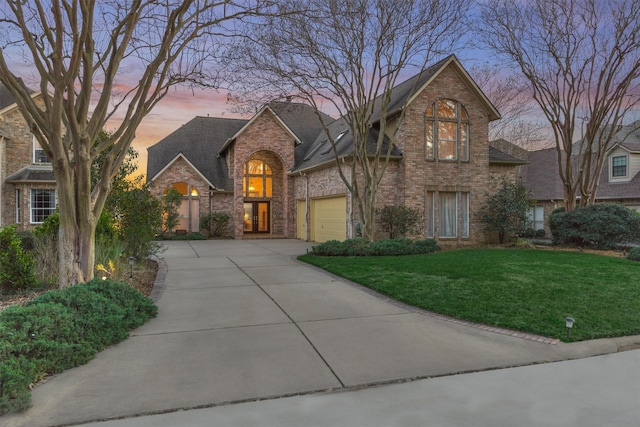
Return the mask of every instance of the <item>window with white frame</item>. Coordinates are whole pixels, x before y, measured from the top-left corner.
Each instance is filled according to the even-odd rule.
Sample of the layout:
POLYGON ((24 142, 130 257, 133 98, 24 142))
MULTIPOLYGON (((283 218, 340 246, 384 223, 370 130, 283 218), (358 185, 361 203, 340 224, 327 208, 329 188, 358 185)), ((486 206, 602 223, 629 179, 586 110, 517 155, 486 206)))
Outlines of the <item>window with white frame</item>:
POLYGON ((33 155, 33 163, 38 164, 46 164, 51 163, 47 155, 40 145, 35 136, 32 137, 33 155))
POLYGON ((465 192, 427 192, 426 201, 426 231, 427 237, 433 238, 437 235, 440 238, 455 238, 460 237, 465 238, 469 238, 469 193, 465 192))
POLYGON ((614 178, 622 178, 627 176, 627 156, 623 155, 624 156, 611 156, 611 176, 614 178))
POLYGON ((456 160, 469 161, 469 122, 467 112, 463 105, 454 100, 448 99, 441 99, 429 106, 425 114, 425 156, 427 159, 450 160, 456 160))
POLYGON ((30 223, 41 223, 54 212, 56 207, 55 190, 47 189, 32 189, 30 193, 30 223))
POLYGON ((530 207, 527 212, 527 216, 529 223, 530 227, 536 230, 540 230, 544 229, 544 207, 540 205, 530 207))

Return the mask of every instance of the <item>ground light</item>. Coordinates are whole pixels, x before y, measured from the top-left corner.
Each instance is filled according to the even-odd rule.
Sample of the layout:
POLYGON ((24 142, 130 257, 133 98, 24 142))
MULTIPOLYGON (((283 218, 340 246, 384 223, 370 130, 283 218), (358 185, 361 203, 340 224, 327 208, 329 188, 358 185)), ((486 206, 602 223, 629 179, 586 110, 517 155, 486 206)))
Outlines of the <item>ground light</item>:
POLYGON ((566 317, 565 320, 566 323, 567 339, 569 339, 571 335, 571 331, 574 323, 574 318, 570 317, 566 317))
POLYGON ((133 276, 133 267, 135 262, 135 258, 132 256, 131 255, 128 259, 128 261, 130 268, 130 278, 134 277, 133 276))

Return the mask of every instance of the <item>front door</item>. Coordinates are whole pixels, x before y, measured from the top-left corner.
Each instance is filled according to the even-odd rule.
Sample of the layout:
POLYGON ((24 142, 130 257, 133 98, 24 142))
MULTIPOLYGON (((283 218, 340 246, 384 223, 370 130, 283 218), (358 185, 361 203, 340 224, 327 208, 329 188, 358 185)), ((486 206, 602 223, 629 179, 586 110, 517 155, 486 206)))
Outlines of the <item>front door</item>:
POLYGON ((270 233, 270 202, 244 202, 244 233, 270 233))

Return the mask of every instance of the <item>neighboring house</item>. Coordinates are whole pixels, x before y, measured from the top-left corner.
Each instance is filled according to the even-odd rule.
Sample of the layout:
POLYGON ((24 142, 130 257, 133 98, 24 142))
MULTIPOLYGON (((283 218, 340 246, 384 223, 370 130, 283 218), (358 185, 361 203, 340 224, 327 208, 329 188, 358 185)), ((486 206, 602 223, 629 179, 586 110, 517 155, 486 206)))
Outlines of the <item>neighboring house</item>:
MULTIPOLYGON (((596 193, 596 202, 619 203, 640 212, 640 121, 620 128, 616 134, 608 151, 596 193)), ((521 169, 521 177, 524 183, 532 192, 532 196, 536 203, 530 214, 535 229, 548 229, 547 221, 550 214, 555 208, 564 206, 563 187, 558 168, 557 157, 557 152, 555 148, 529 152, 529 163, 521 169)))
MULTIPOLYGON (((15 223, 18 231, 29 230, 41 223, 56 209, 56 203, 55 182, 52 167, 46 155, 32 135, 28 124, 19 110, 13 96, 1 83, 0 86, 0 227, 15 223)), ((39 92, 31 94, 33 98, 40 97, 39 92)))
MULTIPOLYGON (((344 120, 339 119, 329 123, 328 130, 334 137, 340 162, 336 163, 332 150, 318 118, 309 106, 296 103, 271 102, 249 120, 197 117, 148 149, 147 178, 155 195, 162 196, 173 186, 183 194, 180 229, 199 232, 199 218, 213 211, 224 211, 231 215, 230 235, 235 238, 262 234, 321 242, 331 239, 343 240, 356 235, 358 216, 354 200, 339 176, 338 166, 349 175, 352 150, 352 137, 344 120)), ((485 241, 486 237, 478 212, 490 193, 496 191, 503 179, 515 180, 520 166, 524 164, 519 149, 504 140, 490 146, 488 139, 488 123, 501 117, 453 54, 393 89, 387 120, 387 144, 392 143, 391 160, 379 188, 378 206, 403 205, 426 212, 425 237, 434 238, 442 243, 475 244, 485 241), (404 108, 404 119, 401 123, 398 118, 404 108)), ((371 142, 375 141, 380 118, 379 113, 371 123, 371 142)), ((332 120, 324 116, 325 123, 332 120)))

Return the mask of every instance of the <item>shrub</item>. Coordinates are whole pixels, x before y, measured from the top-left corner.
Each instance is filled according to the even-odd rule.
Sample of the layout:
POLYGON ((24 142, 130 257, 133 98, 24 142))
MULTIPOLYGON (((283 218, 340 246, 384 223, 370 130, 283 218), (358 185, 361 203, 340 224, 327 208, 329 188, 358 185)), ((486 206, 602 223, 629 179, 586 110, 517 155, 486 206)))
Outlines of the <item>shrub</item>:
POLYGON ((437 244, 435 240, 431 239, 425 240, 418 240, 414 242, 415 250, 417 254, 423 254, 435 252, 441 249, 437 244))
POLYGON ((344 255, 349 256, 365 256, 370 254, 370 248, 372 243, 368 240, 363 238, 354 238, 345 240, 342 244, 343 250, 344 255))
POLYGON ((94 279, 85 285, 91 291, 102 296, 115 303, 124 310, 122 320, 126 329, 132 329, 136 328, 157 315, 157 308, 150 299, 145 297, 138 291, 126 283, 94 278, 94 279))
POLYGON ((200 228, 204 229, 209 231, 211 237, 220 237, 224 235, 227 229, 230 219, 229 214, 224 212, 211 212, 201 218, 200 223, 200 228))
POLYGON ((601 249, 612 249, 623 243, 640 240, 640 214, 618 204, 597 204, 578 208, 570 212, 564 212, 564 210, 554 210, 550 216, 549 223, 552 232, 554 243, 565 244, 571 244, 583 246, 591 246, 601 249))
POLYGON ((125 339, 129 329, 137 327, 156 315, 157 309, 150 300, 125 283, 95 280, 86 284, 74 286, 45 294, 25 306, 12 306, 0 313, 0 415, 9 412, 26 410, 30 405, 29 385, 45 374, 58 372, 85 363, 94 357, 96 351, 125 339))
POLYGON ((497 232, 500 244, 504 243, 506 238, 513 234, 520 234, 527 226, 528 220, 527 215, 527 211, 532 204, 531 200, 531 191, 527 189, 521 181, 513 183, 503 180, 500 189, 495 193, 490 195, 485 205, 482 206, 480 213, 482 222, 485 224, 485 230, 490 231, 497 232))
POLYGON ((15 226, 8 226, 0 229, 0 288, 9 289, 13 291, 27 289, 36 285, 36 279, 33 270, 34 261, 30 254, 22 250, 21 239, 16 235, 15 226))
POLYGON ((34 269, 37 280, 41 283, 49 285, 55 285, 58 281, 58 260, 57 239, 48 235, 40 235, 34 236, 34 247, 31 253, 34 260, 34 269))
POLYGON ((349 239, 342 242, 335 240, 331 240, 312 247, 312 254, 319 256, 363 256, 374 255, 378 256, 401 255, 430 253, 440 249, 434 240, 423 240, 413 241, 409 239, 385 239, 373 242, 361 238, 349 239))
POLYGON ((415 246, 413 241, 408 239, 383 239, 372 243, 370 251, 371 255, 383 256, 398 255, 406 255, 415 253, 415 246))
POLYGON ((631 248, 627 256, 628 259, 631 260, 636 261, 640 261, 640 247, 635 247, 631 248))
POLYGON ((329 240, 312 247, 312 254, 319 256, 343 256, 344 252, 342 242, 335 240, 329 240))
POLYGON ((418 209, 402 206, 393 206, 387 205, 377 211, 379 218, 380 225, 382 230, 389 233, 389 238, 393 239, 413 234, 416 235, 421 233, 424 227, 424 215, 418 209))

